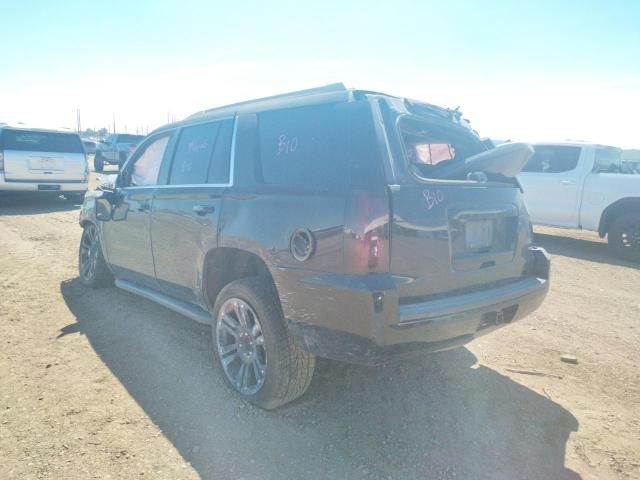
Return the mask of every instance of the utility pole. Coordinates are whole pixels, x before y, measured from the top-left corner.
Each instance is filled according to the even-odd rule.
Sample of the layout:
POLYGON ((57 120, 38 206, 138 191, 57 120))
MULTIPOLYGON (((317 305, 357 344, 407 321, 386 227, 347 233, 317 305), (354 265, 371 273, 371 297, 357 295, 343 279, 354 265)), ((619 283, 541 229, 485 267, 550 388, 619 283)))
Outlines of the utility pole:
POLYGON ((113 113, 113 132, 111 133, 115 134, 116 132, 116 126, 115 113, 113 113))
POLYGON ((78 107, 76 112, 77 116, 77 133, 80 134, 81 132, 81 121, 80 110, 78 107))

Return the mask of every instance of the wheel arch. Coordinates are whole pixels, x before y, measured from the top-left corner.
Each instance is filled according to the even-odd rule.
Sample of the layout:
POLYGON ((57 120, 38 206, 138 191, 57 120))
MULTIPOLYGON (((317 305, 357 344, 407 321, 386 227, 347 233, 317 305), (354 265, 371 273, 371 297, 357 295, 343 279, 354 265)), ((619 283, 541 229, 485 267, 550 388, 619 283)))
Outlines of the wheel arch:
POLYGON ((625 197, 614 202, 604 209, 601 216, 598 229, 599 236, 602 238, 606 236, 615 218, 621 214, 629 212, 633 208, 640 209, 640 197, 625 197))
POLYGON ((219 293, 228 284, 239 279, 259 276, 267 279, 277 293, 277 288, 272 274, 266 263, 258 254, 243 249, 232 247, 218 247, 207 252, 205 257, 202 275, 203 296, 208 308, 212 310, 219 293))

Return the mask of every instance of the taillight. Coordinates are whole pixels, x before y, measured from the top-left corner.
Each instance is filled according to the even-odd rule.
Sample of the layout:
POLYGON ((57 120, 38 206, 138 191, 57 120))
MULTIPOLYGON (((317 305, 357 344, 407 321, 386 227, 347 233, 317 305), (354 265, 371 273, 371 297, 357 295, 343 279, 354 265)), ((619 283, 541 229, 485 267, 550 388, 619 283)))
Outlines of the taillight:
POLYGON ((368 267, 373 268, 377 267, 379 263, 380 253, 380 245, 378 232, 374 230, 366 233, 368 252, 368 267))
POLYGON ((355 189, 350 192, 345 221, 345 264, 346 273, 361 274, 365 273, 387 271, 389 263, 389 211, 388 200, 384 188, 377 191, 355 189))
POLYGON ((1 150, 0 153, 0 171, 4 171, 4 154, 1 150))

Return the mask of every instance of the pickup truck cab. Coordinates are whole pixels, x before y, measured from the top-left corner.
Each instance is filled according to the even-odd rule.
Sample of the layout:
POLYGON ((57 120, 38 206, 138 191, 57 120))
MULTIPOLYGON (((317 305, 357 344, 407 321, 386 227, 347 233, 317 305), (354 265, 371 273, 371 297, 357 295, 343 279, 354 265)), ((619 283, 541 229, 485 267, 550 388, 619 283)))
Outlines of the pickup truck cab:
POLYGON ((94 170, 97 172, 102 172, 105 164, 111 164, 121 166, 139 143, 144 139, 144 135, 122 134, 111 134, 103 141, 99 142, 96 146, 94 161, 94 170))
POLYGON ((74 201, 82 199, 88 187, 88 168, 85 150, 78 134, 67 131, 26 127, 21 125, 16 126, 0 125, 0 192, 24 192, 64 194, 67 198, 74 201))
POLYGON ((264 408, 275 408, 301 395, 310 383, 316 356, 373 366, 420 352, 433 352, 457 347, 529 314, 542 303, 548 288, 549 262, 544 250, 532 246, 531 224, 514 177, 533 151, 530 145, 510 145, 489 151, 457 111, 374 92, 347 89, 339 84, 204 111, 152 132, 128 159, 113 183, 87 195, 79 221, 84 230, 79 251, 80 281, 91 287, 112 283, 212 326, 216 362, 227 384, 246 399, 264 408))
POLYGON ((606 235, 613 253, 626 260, 640 261, 640 175, 630 172, 622 158, 622 151, 614 147, 590 143, 572 142, 538 143, 534 145, 535 153, 517 177, 524 190, 524 198, 533 223, 563 228, 582 229, 598 232, 603 239, 606 235))

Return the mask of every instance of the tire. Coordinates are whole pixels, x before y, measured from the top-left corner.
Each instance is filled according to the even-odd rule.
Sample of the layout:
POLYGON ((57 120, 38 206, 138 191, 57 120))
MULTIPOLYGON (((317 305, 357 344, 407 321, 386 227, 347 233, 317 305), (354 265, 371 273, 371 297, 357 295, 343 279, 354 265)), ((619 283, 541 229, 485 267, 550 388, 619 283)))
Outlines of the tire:
POLYGON ((608 243, 613 253, 621 259, 629 261, 640 262, 640 214, 634 213, 627 213, 615 218, 608 233, 608 243))
POLYGON ((82 284, 87 287, 95 288, 113 285, 113 277, 106 262, 102 253, 97 227, 93 224, 88 224, 84 229, 81 239, 79 251, 79 276, 82 284))
POLYGON ((94 157, 94 171, 100 173, 104 171, 104 160, 102 156, 99 152, 97 152, 94 157))
POLYGON ((213 341, 216 363, 226 384, 242 398, 259 407, 267 410, 279 407, 303 395, 311 381, 315 365, 315 357, 299 348, 293 341, 285 325, 277 293, 268 279, 260 277, 252 277, 235 281, 224 287, 216 299, 213 318, 213 341), (244 377, 241 372, 244 367, 244 377), (261 374, 262 384, 259 378, 261 374))

